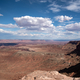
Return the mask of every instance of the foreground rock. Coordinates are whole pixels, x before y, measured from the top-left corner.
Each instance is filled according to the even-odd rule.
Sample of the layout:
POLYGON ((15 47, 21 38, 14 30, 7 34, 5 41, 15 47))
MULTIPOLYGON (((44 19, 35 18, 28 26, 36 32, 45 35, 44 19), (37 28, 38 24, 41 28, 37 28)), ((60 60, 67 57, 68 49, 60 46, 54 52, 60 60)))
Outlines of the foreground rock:
POLYGON ((39 71, 35 71, 31 73, 26 76, 25 76, 21 79, 19 80, 80 80, 80 78, 76 78, 68 77, 65 75, 63 75, 59 73, 56 71, 41 71, 37 70, 39 71))

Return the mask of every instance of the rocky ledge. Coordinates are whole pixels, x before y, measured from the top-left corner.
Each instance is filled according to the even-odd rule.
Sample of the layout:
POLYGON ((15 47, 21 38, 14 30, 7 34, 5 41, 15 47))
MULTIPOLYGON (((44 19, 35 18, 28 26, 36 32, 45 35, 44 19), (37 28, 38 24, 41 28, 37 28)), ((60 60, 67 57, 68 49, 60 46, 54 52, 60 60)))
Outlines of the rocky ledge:
POLYGON ((25 76, 21 79, 19 80, 80 80, 80 78, 77 78, 69 77, 65 75, 61 74, 57 71, 42 71, 38 70, 36 71, 35 71, 31 73, 26 76, 25 76))

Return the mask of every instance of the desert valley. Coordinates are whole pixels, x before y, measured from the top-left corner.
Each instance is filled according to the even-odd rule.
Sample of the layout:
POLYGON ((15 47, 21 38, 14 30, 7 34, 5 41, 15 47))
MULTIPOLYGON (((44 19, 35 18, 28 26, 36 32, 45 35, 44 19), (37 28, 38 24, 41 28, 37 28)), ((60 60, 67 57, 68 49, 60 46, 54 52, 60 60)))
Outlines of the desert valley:
POLYGON ((0 80, 80 80, 80 0, 0 0, 0 80))
MULTIPOLYGON (((54 41, 46 40, 48 41, 42 40, 0 40, 0 80, 55 80, 53 79, 23 79, 21 78, 33 72, 38 70, 43 71, 57 71, 61 74, 71 77, 80 77, 80 41, 71 41, 67 42, 67 41, 62 42, 58 41, 54 41)), ((60 79, 54 79, 57 80, 62 80, 60 79)), ((66 80, 68 79, 63 79, 66 80)), ((78 80, 80 80, 79 78, 78 80)))

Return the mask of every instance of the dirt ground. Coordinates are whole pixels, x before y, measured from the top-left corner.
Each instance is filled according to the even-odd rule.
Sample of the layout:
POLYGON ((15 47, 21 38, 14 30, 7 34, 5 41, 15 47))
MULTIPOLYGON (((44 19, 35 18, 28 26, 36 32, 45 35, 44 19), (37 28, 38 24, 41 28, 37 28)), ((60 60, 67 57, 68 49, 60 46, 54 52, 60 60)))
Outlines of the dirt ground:
MULTIPOLYGON (((76 49, 76 45, 72 44, 50 44, 52 43, 48 44, 41 44, 43 43, 33 44, 32 43, 28 44, 26 43, 24 44, 20 42, 21 43, 15 44, 1 44, 0 49, 0 80, 18 80, 22 78, 24 76, 36 70, 50 71, 55 70, 59 71, 64 69, 67 68, 67 69, 72 66, 80 63, 80 57, 75 54, 67 55, 69 53, 75 49, 76 49)), ((69 77, 73 72, 73 71, 69 73, 66 73, 65 71, 61 73, 68 75, 69 77)))

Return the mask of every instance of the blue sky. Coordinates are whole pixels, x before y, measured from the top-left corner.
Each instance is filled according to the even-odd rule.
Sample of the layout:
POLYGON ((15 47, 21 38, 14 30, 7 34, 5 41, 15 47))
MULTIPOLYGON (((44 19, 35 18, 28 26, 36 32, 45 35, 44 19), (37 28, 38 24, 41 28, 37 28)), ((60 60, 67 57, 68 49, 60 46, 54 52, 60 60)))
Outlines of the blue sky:
POLYGON ((42 39, 59 40, 80 40, 80 0, 0 0, 0 39, 42 39))

